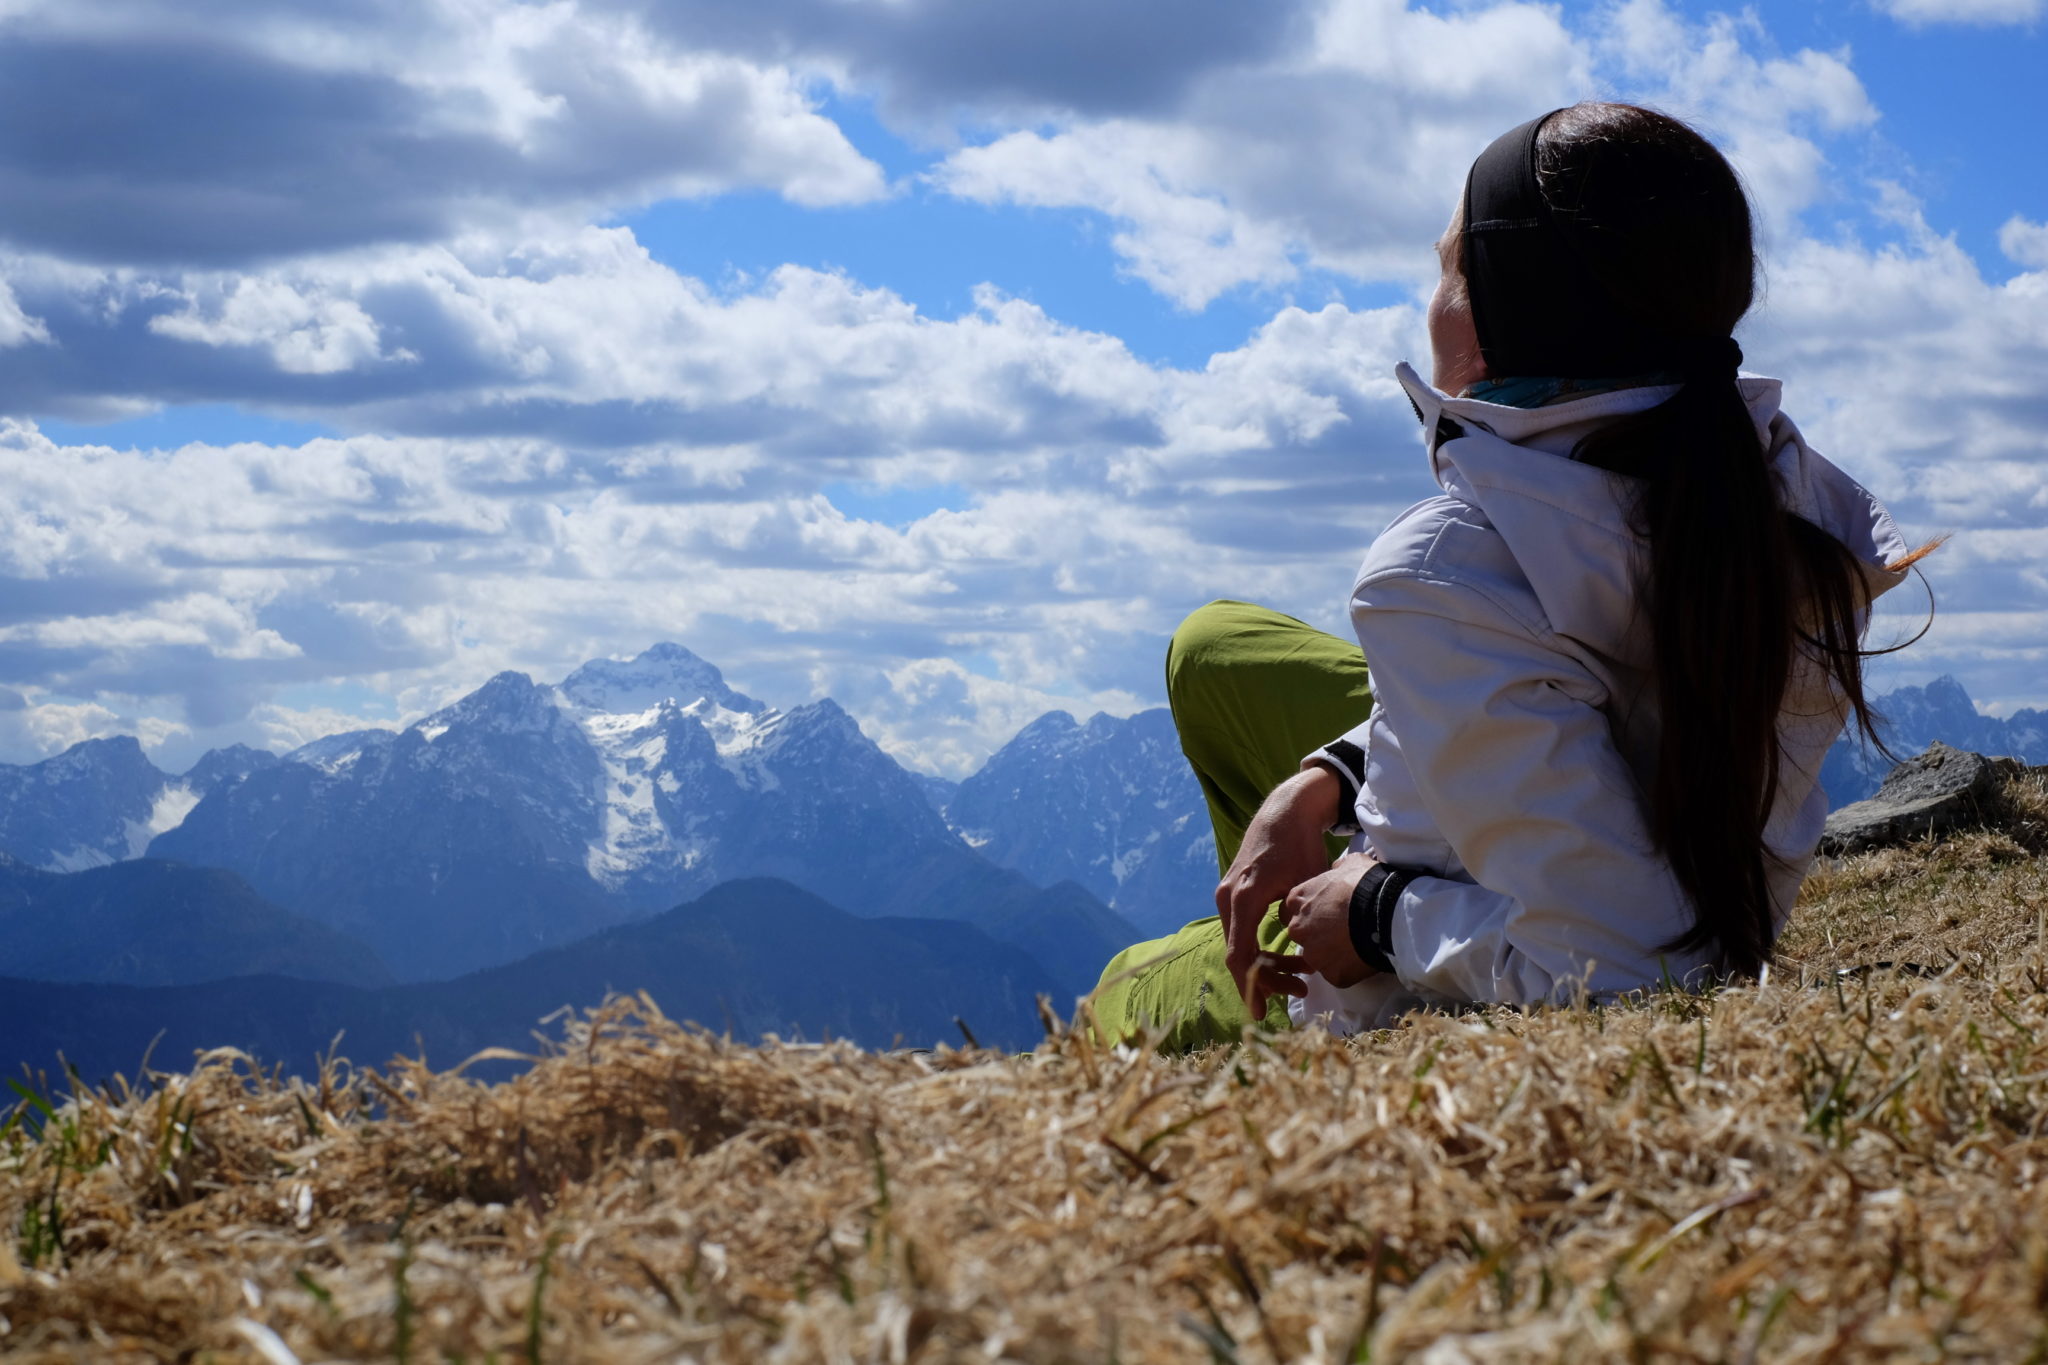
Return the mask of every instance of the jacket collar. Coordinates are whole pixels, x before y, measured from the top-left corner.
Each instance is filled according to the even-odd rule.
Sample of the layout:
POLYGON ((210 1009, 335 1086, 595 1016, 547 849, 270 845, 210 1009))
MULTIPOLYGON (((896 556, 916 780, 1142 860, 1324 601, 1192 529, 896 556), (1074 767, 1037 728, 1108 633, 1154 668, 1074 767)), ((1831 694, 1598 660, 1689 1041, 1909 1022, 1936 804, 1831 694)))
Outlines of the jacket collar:
MULTIPOLYGON (((1676 385, 1655 385, 1614 390, 1530 410, 1445 394, 1425 381, 1409 363, 1399 363, 1395 375, 1425 428, 1433 475, 1437 475, 1436 451, 1439 444, 1473 428, 1517 446, 1567 458, 1580 439, 1611 418, 1643 411, 1660 404, 1676 392, 1676 385)), ((1760 442, 1772 448, 1772 424, 1778 416, 1783 385, 1778 379, 1744 375, 1737 382, 1756 425, 1760 442)))
MULTIPOLYGON (((1553 628, 1609 656, 1634 660, 1645 643, 1635 628, 1635 573, 1639 540, 1629 522, 1631 480, 1571 459, 1576 442, 1607 420, 1654 406, 1675 392, 1673 385, 1617 390, 1534 409, 1521 409, 1444 395, 1403 362, 1395 373, 1423 424, 1432 475, 1448 495, 1479 508, 1502 537, 1533 588, 1553 628)), ((1811 448, 1778 408, 1783 385, 1775 379, 1744 377, 1738 381, 1790 510, 1841 540, 1859 562, 1872 599, 1902 582, 1905 574, 1884 568, 1909 549, 1890 516, 1871 494, 1811 448)))

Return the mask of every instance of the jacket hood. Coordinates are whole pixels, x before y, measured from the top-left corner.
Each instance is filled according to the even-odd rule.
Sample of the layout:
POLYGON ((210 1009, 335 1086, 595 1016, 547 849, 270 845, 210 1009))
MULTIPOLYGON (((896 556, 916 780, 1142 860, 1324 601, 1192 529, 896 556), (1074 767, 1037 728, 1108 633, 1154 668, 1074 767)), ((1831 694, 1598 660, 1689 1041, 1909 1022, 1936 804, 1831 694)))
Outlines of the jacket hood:
MULTIPOLYGON (((1482 510, 1526 575, 1553 629, 1610 658, 1633 665, 1644 663, 1649 641, 1636 627, 1635 564, 1641 540, 1628 524, 1629 490, 1635 481, 1573 460, 1570 453, 1580 439, 1613 417, 1654 407, 1677 391, 1673 385, 1611 391, 1530 410, 1448 396, 1424 381, 1406 362, 1395 373, 1423 423, 1433 476, 1447 494, 1482 510)), ((1779 406, 1783 385, 1776 379, 1745 376, 1738 383, 1791 511, 1840 540, 1859 561, 1872 599, 1902 582, 1906 574, 1884 568, 1910 549, 1887 512, 1868 491, 1808 446, 1779 406)))

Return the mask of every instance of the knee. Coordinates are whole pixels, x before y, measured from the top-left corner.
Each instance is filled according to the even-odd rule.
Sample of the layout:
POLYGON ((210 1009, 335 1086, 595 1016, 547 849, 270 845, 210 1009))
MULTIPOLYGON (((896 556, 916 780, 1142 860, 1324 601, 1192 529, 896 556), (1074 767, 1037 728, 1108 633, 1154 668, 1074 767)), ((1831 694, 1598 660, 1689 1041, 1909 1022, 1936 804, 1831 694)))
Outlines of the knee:
POLYGON ((1166 684, 1169 706, 1178 711, 1189 694, 1203 688, 1209 675, 1225 661, 1224 643, 1244 630, 1246 613, 1261 610, 1246 603, 1229 599, 1213 600, 1188 615, 1170 636, 1165 663, 1166 684))

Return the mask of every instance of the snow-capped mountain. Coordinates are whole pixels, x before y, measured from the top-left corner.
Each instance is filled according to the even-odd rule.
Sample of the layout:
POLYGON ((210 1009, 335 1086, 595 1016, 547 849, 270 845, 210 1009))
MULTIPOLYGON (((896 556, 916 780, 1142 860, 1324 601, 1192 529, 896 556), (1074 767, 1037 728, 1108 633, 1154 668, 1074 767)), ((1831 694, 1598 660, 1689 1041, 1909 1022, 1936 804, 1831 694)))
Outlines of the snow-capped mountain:
POLYGON ((916 778, 890 759, 829 698, 780 712, 729 688, 715 667, 678 645, 660 645, 629 661, 591 661, 552 687, 509 672, 399 732, 365 731, 322 739, 216 793, 149 845, 152 855, 235 869, 269 898, 367 940, 403 978, 429 979, 503 962, 679 902, 739 877, 780 876, 854 912, 968 920, 1023 949, 1075 987, 1134 936, 1129 926, 1077 888, 1044 891, 980 858, 949 831, 916 778))
POLYGON ((945 807, 950 824, 988 858, 1043 884, 1069 878, 1110 904, 1144 933, 1161 935, 1212 911, 1217 874, 1216 847, 1202 792, 1179 746, 1169 712, 1161 708, 1120 719, 1099 713, 1084 724, 1058 710, 1033 721, 960 786, 945 807))
POLYGON ((71 872, 140 857, 152 838, 180 823, 206 792, 262 766, 281 762, 275 755, 238 746, 207 752, 182 778, 167 774, 150 762, 133 736, 86 740, 49 759, 30 765, 0 764, 0 852, 48 871, 71 872))
MULTIPOLYGON (((1898 759, 1916 755, 1937 739, 1958 748, 1995 756, 2012 756, 2031 764, 2048 764, 2048 712, 2026 708, 2004 718, 1982 715, 1962 685, 1952 677, 1942 676, 1924 686, 1901 687, 1875 700, 1875 709, 1881 714, 1880 734, 1898 759)), ((1873 795, 1893 763, 1857 736, 1845 735, 1831 748, 1824 761, 1820 778, 1833 806, 1838 807, 1873 795)))

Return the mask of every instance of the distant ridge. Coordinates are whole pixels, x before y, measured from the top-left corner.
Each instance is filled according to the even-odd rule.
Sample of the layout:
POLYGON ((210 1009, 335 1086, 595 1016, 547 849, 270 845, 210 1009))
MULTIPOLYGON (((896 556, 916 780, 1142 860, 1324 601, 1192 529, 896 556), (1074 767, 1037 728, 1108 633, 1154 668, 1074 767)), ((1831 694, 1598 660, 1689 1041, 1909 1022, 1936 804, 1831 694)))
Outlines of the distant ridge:
MULTIPOLYGON (((1881 717, 1880 735, 1898 760, 1915 756, 1937 740, 1959 749, 1995 756, 2012 756, 2032 765, 2048 764, 2048 711, 2024 708, 2005 718, 1982 715, 1960 682, 1945 675, 1923 686, 1903 686, 1875 700, 1881 717)), ((1857 735, 1844 735, 1825 756, 1820 779, 1833 809, 1873 796, 1893 763, 1857 735)))
POLYGON ((1201 789, 1181 750, 1169 712, 1162 707, 1121 718, 1098 713, 1083 724, 1064 711, 1050 712, 1029 724, 952 793, 944 808, 951 825, 990 859, 1041 883, 1070 880, 1108 903, 1146 935, 1162 934, 1213 911, 1213 893, 1218 875, 1215 842, 1201 789))
POLYGON ((646 991, 667 1014, 751 1042, 771 1033, 801 1039, 846 1038, 871 1048, 963 1042, 956 1016, 986 1045, 1027 1049, 1040 1037, 1036 997, 1049 993, 1064 1015, 1072 1005, 1043 966, 967 924, 853 916, 786 882, 758 879, 726 884, 691 903, 516 962, 448 981, 371 989, 262 976, 158 988, 0 980, 0 1074, 19 1075, 22 1065, 54 1070, 58 1050, 91 1082, 119 1072, 131 1077, 155 1037, 154 1066, 187 1068, 195 1051, 229 1045, 303 1075, 341 1032, 341 1054, 368 1066, 423 1049, 436 1066, 450 1066, 489 1046, 530 1050, 539 1019, 563 1006, 593 1007, 610 991, 646 991))
POLYGON ((49 873, 0 854, 0 976, 32 978, 45 981, 160 986, 185 985, 233 976, 267 974, 372 987, 392 983, 392 973, 369 947, 314 920, 267 902, 233 872, 150 859, 133 860, 70 874, 49 873))

